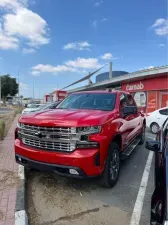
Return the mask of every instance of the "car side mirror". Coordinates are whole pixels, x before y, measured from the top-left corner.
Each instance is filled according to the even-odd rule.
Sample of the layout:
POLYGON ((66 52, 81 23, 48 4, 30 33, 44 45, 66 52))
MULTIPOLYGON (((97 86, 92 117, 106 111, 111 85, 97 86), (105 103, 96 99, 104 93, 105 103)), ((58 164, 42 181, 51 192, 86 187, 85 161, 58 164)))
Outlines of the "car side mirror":
POLYGON ((137 107, 135 106, 126 106, 125 108, 124 106, 123 113, 125 116, 131 114, 136 114, 137 112, 137 107))
POLYGON ((158 141, 147 141, 145 146, 146 148, 147 149, 151 151, 158 152, 160 151, 160 142, 158 141))

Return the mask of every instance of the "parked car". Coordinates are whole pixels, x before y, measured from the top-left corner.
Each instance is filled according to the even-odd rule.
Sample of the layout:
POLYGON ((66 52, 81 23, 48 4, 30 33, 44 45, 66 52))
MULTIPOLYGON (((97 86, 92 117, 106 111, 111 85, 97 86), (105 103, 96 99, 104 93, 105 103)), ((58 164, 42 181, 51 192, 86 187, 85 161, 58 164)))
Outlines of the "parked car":
POLYGON ((41 104, 35 104, 31 105, 29 108, 25 108, 22 112, 22 114, 25 114, 35 112, 41 109, 42 106, 43 108, 43 105, 41 104))
POLYGON ((127 158, 138 144, 143 144, 145 139, 145 130, 146 124, 145 117, 142 113, 138 111, 136 104, 132 96, 128 92, 115 91, 111 92, 103 91, 91 91, 89 92, 80 92, 71 94, 66 98, 57 106, 57 110, 50 110, 36 114, 22 115, 19 120, 15 135, 15 150, 16 162, 26 167, 34 168, 38 169, 51 171, 61 175, 80 178, 100 176, 100 182, 103 187, 113 187, 117 182, 120 170, 120 158, 127 158))
POLYGON ((54 102, 48 103, 41 107, 38 111, 44 111, 50 109, 54 109, 59 105, 60 101, 56 101, 58 102, 54 102))
POLYGON ((159 132, 155 141, 147 141, 146 144, 146 148, 150 150, 155 152, 155 188, 152 196, 151 205, 151 225, 167 225, 168 223, 168 118, 167 118, 159 132))
POLYGON ((168 107, 164 107, 166 108, 162 108, 155 111, 151 113, 146 116, 146 123, 147 127, 149 127, 150 128, 152 133, 156 134, 162 126, 164 122, 168 115, 168 107))
POLYGON ((33 105, 35 105, 40 104, 41 106, 41 102, 39 101, 31 101, 33 102, 29 102, 28 105, 27 103, 25 107, 29 108, 33 105))

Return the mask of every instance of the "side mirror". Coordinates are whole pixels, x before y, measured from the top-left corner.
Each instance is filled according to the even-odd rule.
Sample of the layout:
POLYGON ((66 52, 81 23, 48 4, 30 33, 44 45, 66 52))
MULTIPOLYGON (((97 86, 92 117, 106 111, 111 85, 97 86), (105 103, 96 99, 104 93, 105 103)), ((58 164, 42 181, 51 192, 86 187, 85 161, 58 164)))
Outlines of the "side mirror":
POLYGON ((145 146, 146 148, 147 149, 155 152, 159 152, 160 150, 160 142, 158 141, 147 141, 145 146))
POLYGON ((137 113, 137 107, 135 106, 126 106, 125 108, 124 106, 123 113, 124 115, 135 114, 137 113))

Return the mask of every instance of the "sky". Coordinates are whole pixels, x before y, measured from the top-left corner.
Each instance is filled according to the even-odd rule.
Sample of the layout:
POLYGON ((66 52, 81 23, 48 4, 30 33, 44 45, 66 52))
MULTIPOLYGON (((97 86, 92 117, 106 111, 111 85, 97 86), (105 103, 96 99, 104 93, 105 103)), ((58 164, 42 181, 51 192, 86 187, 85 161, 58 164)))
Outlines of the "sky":
MULTIPOLYGON (((18 79, 18 70, 19 72, 20 93, 26 97, 31 97, 33 93, 33 84, 36 98, 42 97, 56 89, 60 89, 85 76, 89 73, 103 66, 102 72, 108 70, 108 62, 113 61, 113 70, 121 70, 131 72, 147 68, 151 68, 157 66, 163 66, 168 64, 167 51, 168 24, 167 13, 167 0, 143 0, 139 1, 131 0, 123 1, 125 0, 0 0, 0 74, 9 74, 18 79)), ((84 85, 82 83, 77 86, 84 85)))

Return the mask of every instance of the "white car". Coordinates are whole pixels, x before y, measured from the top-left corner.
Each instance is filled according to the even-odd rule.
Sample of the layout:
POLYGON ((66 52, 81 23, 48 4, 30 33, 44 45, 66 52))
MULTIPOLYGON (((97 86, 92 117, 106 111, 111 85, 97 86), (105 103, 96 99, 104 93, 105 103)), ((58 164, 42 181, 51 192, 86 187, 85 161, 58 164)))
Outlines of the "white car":
POLYGON ((29 108, 25 108, 22 112, 22 114, 25 114, 38 111, 38 109, 39 111, 42 106, 43 108, 43 104, 32 104, 29 108))
POLYGON ((149 114, 147 114, 146 119, 146 123, 147 127, 149 127, 151 129, 152 133, 156 134, 160 128, 161 127, 168 116, 168 107, 164 107, 166 108, 162 108, 155 111, 149 114))

